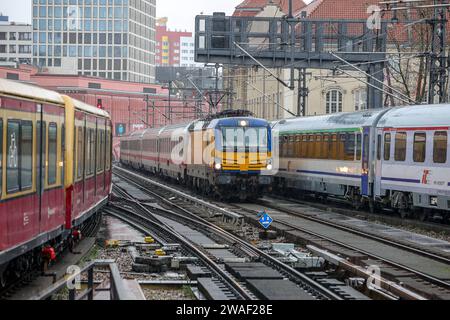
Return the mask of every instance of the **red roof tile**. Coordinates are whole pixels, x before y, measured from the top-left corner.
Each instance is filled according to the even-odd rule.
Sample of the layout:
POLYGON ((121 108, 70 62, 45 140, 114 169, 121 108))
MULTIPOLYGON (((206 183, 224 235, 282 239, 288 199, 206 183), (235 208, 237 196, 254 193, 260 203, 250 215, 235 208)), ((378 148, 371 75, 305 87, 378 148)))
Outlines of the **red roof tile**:
MULTIPOLYGON (((261 12, 270 2, 269 0, 245 0, 237 6, 233 16, 255 16, 261 12)), ((289 5, 289 0, 273 0, 273 3, 280 6, 281 10, 285 13, 288 13, 289 5)), ((293 0, 293 12, 296 13, 307 5, 301 0, 293 0)))
POLYGON ((324 19, 367 19, 371 14, 367 13, 369 6, 374 5, 379 5, 380 0, 314 0, 301 11, 306 11, 309 18, 324 19))

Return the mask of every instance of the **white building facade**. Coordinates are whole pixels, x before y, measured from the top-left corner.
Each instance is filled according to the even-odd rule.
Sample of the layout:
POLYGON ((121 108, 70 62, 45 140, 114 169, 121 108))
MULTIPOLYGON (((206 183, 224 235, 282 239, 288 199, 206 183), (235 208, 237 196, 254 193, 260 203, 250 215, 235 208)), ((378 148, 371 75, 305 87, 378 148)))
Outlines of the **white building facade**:
POLYGON ((155 28, 156 0, 32 0, 33 24, 33 64, 47 69, 50 73, 87 75, 117 80, 147 83, 155 83, 155 28))
POLYGON ((196 63, 195 60, 195 38, 193 37, 181 37, 180 40, 180 66, 183 67, 202 67, 203 65, 204 64, 196 63))
POLYGON ((9 22, 7 17, 2 16, 0 20, 0 65, 9 65, 14 66, 18 64, 31 64, 32 60, 32 29, 31 25, 19 23, 9 22))

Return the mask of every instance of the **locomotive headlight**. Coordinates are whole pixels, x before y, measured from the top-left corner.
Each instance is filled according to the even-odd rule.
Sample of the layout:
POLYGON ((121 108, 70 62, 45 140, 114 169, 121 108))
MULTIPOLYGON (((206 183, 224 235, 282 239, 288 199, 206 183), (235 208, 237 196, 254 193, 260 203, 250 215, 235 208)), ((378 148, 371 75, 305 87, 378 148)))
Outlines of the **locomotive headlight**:
POLYGON ((216 163, 215 165, 215 169, 218 170, 220 170, 222 167, 221 163, 216 163))
POLYGON ((244 120, 243 120, 241 121, 240 122, 240 126, 244 127, 248 126, 248 121, 244 120))
POLYGON ((273 161, 274 160, 271 159, 267 160, 267 165, 266 167, 268 171, 269 169, 269 171, 273 169, 273 161))

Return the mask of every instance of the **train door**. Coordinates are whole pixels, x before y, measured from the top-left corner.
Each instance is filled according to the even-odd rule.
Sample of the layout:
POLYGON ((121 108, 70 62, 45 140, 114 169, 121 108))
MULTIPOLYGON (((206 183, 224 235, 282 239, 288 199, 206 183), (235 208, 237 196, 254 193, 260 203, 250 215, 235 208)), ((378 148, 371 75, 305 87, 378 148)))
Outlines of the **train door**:
POLYGON ((381 187, 382 167, 382 160, 384 156, 384 152, 383 151, 384 147, 383 130, 381 129, 376 129, 376 156, 375 160, 374 185, 374 195, 378 196, 379 195, 381 194, 381 187))
POLYGON ((98 176, 97 178, 98 170, 98 165, 99 153, 98 155, 99 147, 99 123, 99 119, 95 117, 95 129, 94 133, 95 137, 94 152, 94 202, 96 202, 97 198, 97 186, 98 176))
POLYGON ((62 156, 63 150, 62 140, 65 121, 65 109, 60 107, 48 105, 44 105, 42 109, 42 121, 39 126, 41 137, 39 137, 42 156, 42 168, 39 173, 42 179, 41 186, 42 193, 41 198, 41 218, 46 230, 51 230, 65 220, 65 194, 63 177, 64 165, 62 156))
POLYGON ((85 191, 84 189, 85 197, 85 210, 89 209, 95 202, 96 188, 96 149, 97 121, 95 117, 86 113, 86 143, 87 143, 85 156, 86 160, 85 173, 85 191))
POLYGON ((362 146, 362 160, 361 183, 361 194, 364 196, 371 196, 370 185, 370 164, 371 160, 370 153, 371 146, 370 141, 371 141, 370 137, 371 129, 370 127, 363 127, 362 146))
POLYGON ((105 119, 97 118, 97 134, 96 157, 96 202, 100 200, 103 196, 104 184, 104 167, 105 163, 104 154, 105 154, 104 149, 105 142, 104 141, 105 135, 104 137, 105 127, 105 119))
POLYGON ((0 206, 0 222, 7 231, 5 233, 6 243, 13 245, 27 241, 38 234, 47 221, 41 227, 40 220, 39 196, 34 192, 35 178, 33 175, 35 171, 33 167, 35 156, 33 153, 34 134, 33 130, 38 106, 32 102, 18 100, 5 98, 2 109, 1 126, 5 133, 3 144, 5 156, 6 156, 3 168, 6 172, 6 179, 3 188, 3 200, 0 206))
POLYGON ((89 146, 88 142, 89 136, 88 137, 89 132, 88 132, 86 115, 84 114, 83 113, 83 117, 82 126, 83 126, 82 135, 84 136, 83 151, 82 156, 83 154, 83 158, 82 160, 83 164, 82 169, 83 167, 82 174, 82 193, 83 209, 85 209, 86 199, 86 177, 87 173, 86 169, 88 164, 88 160, 87 155, 88 151, 87 149, 89 146))
POLYGON ((37 108, 36 136, 36 189, 39 199, 39 227, 40 225, 39 233, 44 232, 43 223, 44 223, 42 215, 43 215, 42 209, 43 205, 43 198, 45 186, 45 174, 46 152, 46 137, 47 139, 46 123, 43 117, 43 109, 42 105, 38 105, 37 108))
POLYGON ((86 151, 85 149, 87 144, 86 141, 86 126, 85 115, 83 112, 75 110, 75 127, 74 140, 75 138, 74 147, 74 194, 73 201, 74 205, 73 210, 73 217, 78 217, 82 213, 85 208, 85 183, 84 179, 85 171, 85 157, 86 151))
POLYGON ((101 194, 105 194, 104 190, 105 191, 107 183, 107 161, 108 143, 109 139, 107 138, 108 136, 108 127, 107 129, 108 123, 106 119, 103 128, 103 140, 104 142, 102 151, 104 156, 103 157, 103 164, 104 168, 103 173, 103 193, 101 194))
POLYGON ((106 143, 106 154, 105 175, 106 179, 105 184, 105 195, 109 195, 109 188, 111 184, 112 168, 112 156, 113 144, 112 129, 112 125, 110 120, 107 120, 106 143))

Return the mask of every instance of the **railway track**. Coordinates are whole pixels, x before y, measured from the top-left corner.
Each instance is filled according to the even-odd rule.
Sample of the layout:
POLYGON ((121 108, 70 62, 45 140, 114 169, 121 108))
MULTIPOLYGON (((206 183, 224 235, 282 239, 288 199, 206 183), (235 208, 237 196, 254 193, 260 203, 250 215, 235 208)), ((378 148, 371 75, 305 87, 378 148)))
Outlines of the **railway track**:
POLYGON ((217 217, 218 212, 226 219, 232 217, 235 219, 233 223, 239 223, 241 217, 233 212, 228 210, 230 215, 226 215, 223 209, 201 199, 198 202, 194 201, 195 197, 188 195, 182 196, 179 190, 154 182, 127 170, 115 168, 115 175, 130 184, 156 199, 161 203, 163 207, 153 207, 150 211, 186 223, 190 226, 194 226, 200 230, 218 239, 231 246, 243 256, 248 257, 249 261, 258 261, 284 275, 288 279, 295 283, 310 296, 316 299, 327 299, 340 300, 344 298, 339 294, 322 285, 287 265, 281 262, 264 251, 259 249, 229 232, 202 218, 197 214, 199 210, 205 210, 217 217))
POLYGON ((154 235, 156 232, 155 240, 161 243, 172 243, 176 242, 182 244, 186 253, 199 258, 203 266, 214 272, 215 276, 227 289, 223 289, 225 294, 232 293, 233 299, 238 300, 252 300, 255 298, 246 289, 219 266, 218 263, 198 248, 196 244, 188 240, 170 227, 170 226, 160 219, 124 190, 114 186, 113 193, 118 194, 123 198, 128 200, 127 202, 132 205, 134 210, 127 210, 117 207, 107 207, 104 212, 120 219, 130 225, 134 228, 146 234, 150 234, 154 235))
POLYGON ((333 212, 334 212, 351 217, 363 218, 372 221, 381 222, 393 226, 416 228, 426 231, 450 235, 450 225, 441 220, 442 221, 437 220, 433 221, 407 218, 402 218, 392 210, 386 209, 379 209, 372 212, 368 209, 355 209, 346 201, 342 199, 333 197, 323 198, 316 198, 311 195, 305 195, 301 198, 296 198, 276 193, 278 194, 271 194, 269 198, 275 200, 290 201, 290 202, 308 206, 327 211, 332 208, 333 212))
MULTIPOLYGON (((23 290, 27 290, 27 287, 31 284, 38 278, 43 275, 40 269, 41 266, 37 266, 19 278, 12 281, 6 286, 0 289, 0 300, 6 300, 10 299, 10 297, 15 295, 23 290)), ((101 225, 102 214, 96 214, 90 219, 90 223, 85 224, 81 230, 81 233, 84 238, 89 237, 95 237, 101 225)), ((63 251, 68 250, 68 247, 63 247, 63 251)), ((52 276, 50 273, 46 276, 52 276)))
MULTIPOLYGON (((355 256, 360 260, 358 264, 365 261, 371 261, 364 266, 378 266, 383 274, 384 269, 390 269, 386 274, 391 278, 395 278, 395 273, 399 274, 401 278, 395 279, 398 283, 414 280, 422 289, 421 294, 426 295, 431 299, 437 298, 441 295, 447 299, 450 295, 450 264, 448 258, 418 248, 408 247, 404 244, 355 229, 346 227, 339 224, 305 215, 278 205, 269 205, 265 202, 261 202, 259 206, 263 205, 276 221, 273 227, 282 233, 287 231, 296 235, 295 240, 322 248, 350 259, 355 256), (289 222, 293 217, 300 218, 295 221, 289 222), (287 217, 287 219, 276 217, 280 215, 287 217)), ((233 206, 234 210, 243 214, 248 213, 250 217, 258 211, 247 206, 237 204, 233 206)), ((419 289, 413 285, 409 288, 413 290, 419 289)))
MULTIPOLYGON (((284 200, 285 206, 279 206, 274 203, 265 201, 258 204, 259 208, 263 207, 276 211, 287 219, 276 219, 276 225, 281 226, 281 233, 291 230, 304 234, 306 238, 313 237, 317 240, 312 244, 316 244, 321 241, 352 252, 356 252, 380 266, 382 271, 393 268, 404 277, 395 277, 386 272, 387 277, 397 284, 415 290, 420 286, 422 290, 418 290, 430 299, 450 296, 450 259, 445 252, 438 254, 433 250, 425 249, 419 245, 407 244, 393 238, 378 236, 356 227, 351 227, 323 219, 315 218, 315 215, 302 214, 286 207, 295 207, 297 203, 284 200), (365 250, 359 246, 334 239, 331 235, 338 232, 341 239, 349 235, 348 239, 352 240, 351 237, 359 237, 361 244, 371 242, 372 248, 365 250), (315 224, 315 228, 319 225, 324 228, 321 233, 300 224, 288 221, 294 218, 302 219, 315 224), (401 257, 409 263, 402 263, 398 261, 401 257), (427 271, 434 270, 441 270, 436 274, 427 271), (426 288, 430 289, 429 293, 426 288)), ((233 215, 240 216, 246 221, 254 221, 256 206, 252 209, 240 204, 221 204, 210 201, 210 205, 218 206, 223 210, 231 211, 233 215)), ((162 184, 158 182, 154 181, 146 183, 153 186, 162 184)), ((181 193, 178 188, 167 187, 181 193)), ((276 203, 282 203, 277 198, 276 203)), ((304 243, 308 244, 307 238, 304 243)), ((190 195, 189 197, 197 197, 190 195)))

